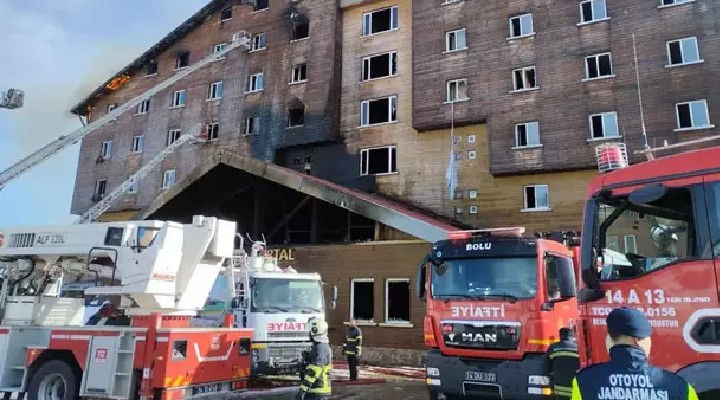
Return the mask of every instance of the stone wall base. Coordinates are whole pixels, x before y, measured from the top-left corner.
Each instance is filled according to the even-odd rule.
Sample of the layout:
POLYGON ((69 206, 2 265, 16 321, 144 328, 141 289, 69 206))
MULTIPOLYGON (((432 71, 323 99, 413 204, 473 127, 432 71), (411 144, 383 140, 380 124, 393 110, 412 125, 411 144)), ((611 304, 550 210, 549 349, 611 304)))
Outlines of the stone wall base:
MULTIPOLYGON (((362 347, 361 364, 367 365, 389 367, 410 367, 423 368, 425 364, 425 360, 426 350, 399 349, 391 348, 386 348, 362 347)), ((333 351, 334 360, 347 360, 342 354, 342 346, 331 346, 333 351)))

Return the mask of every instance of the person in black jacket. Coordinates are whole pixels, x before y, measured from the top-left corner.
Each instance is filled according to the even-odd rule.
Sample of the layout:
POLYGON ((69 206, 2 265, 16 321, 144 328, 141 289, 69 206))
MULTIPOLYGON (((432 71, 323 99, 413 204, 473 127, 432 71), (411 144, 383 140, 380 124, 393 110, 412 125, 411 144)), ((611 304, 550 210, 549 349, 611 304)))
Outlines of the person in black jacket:
POLYGON ((343 345, 343 355, 347 356, 349 372, 349 379, 353 381, 358 379, 358 374, 359 358, 362 352, 362 331, 358 328, 355 320, 351 318, 346 335, 346 339, 343 345))
POLYGON ((332 352, 329 345, 328 330, 328 324, 321 318, 313 317, 308 322, 310 337, 312 344, 309 352, 305 354, 303 369, 301 373, 301 386, 295 397, 298 400, 311 400, 330 399, 331 391, 330 377, 329 377, 332 366, 332 352))
POLYGON ((561 328, 559 332, 560 340, 549 347, 547 353, 549 368, 553 383, 555 396, 558 399, 570 399, 572 392, 572 381, 576 372, 580 367, 580 363, 576 340, 572 329, 568 328, 561 328))

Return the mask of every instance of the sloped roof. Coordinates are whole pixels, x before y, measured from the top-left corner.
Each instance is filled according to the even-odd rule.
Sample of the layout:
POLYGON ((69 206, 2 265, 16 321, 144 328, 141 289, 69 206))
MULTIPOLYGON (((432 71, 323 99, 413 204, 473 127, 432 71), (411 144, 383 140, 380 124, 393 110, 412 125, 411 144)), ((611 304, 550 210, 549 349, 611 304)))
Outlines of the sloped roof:
MULTIPOLYGON (((202 8, 145 52, 110 78, 79 103, 70 110, 74 114, 84 116, 87 112, 87 107, 98 98, 111 92, 106 87, 114 78, 125 75, 131 75, 144 67, 148 62, 156 57, 175 44, 193 30, 205 22, 207 18, 219 9, 230 3, 228 0, 210 0, 208 4, 202 8)), ((234 0, 234 3, 244 4, 245 2, 241 0, 234 0)))
POLYGON ((351 189, 314 176, 304 174, 297 171, 266 162, 225 149, 220 149, 198 166, 184 179, 160 195, 148 206, 137 214, 136 219, 145 219, 215 167, 223 164, 237 169, 346 209, 424 240, 431 241, 446 239, 449 232, 460 230, 454 223, 438 216, 434 216, 380 196, 351 189))

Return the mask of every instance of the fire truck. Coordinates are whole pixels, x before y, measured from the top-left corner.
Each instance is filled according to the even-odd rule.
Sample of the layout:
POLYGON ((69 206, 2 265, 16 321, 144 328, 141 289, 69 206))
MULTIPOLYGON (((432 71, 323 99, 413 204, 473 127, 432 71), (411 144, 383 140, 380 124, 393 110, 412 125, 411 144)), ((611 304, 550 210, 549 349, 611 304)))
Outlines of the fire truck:
POLYGON ((33 400, 93 398, 158 400, 179 399, 202 393, 227 392, 245 388, 250 374, 252 329, 232 328, 229 319, 223 328, 190 328, 190 320, 202 307, 225 260, 233 257, 236 222, 194 215, 191 224, 162 221, 139 221, 47 226, 0 228, 0 313, 0 390, 8 398, 15 393, 33 400), (98 283, 102 280, 121 284, 85 288, 85 295, 120 297, 120 303, 107 308, 98 324, 88 325, 83 319, 84 298, 63 295, 63 283, 89 279, 98 283))
POLYGON ((474 397, 513 399, 538 398, 552 394, 545 361, 546 348, 554 341, 560 328, 573 324, 577 317, 576 283, 572 252, 560 241, 549 238, 522 236, 526 229, 520 227, 451 232, 448 239, 434 243, 431 252, 418 269, 418 295, 426 301, 427 313, 424 322, 424 337, 427 348, 426 363, 427 384, 432 399, 474 397))

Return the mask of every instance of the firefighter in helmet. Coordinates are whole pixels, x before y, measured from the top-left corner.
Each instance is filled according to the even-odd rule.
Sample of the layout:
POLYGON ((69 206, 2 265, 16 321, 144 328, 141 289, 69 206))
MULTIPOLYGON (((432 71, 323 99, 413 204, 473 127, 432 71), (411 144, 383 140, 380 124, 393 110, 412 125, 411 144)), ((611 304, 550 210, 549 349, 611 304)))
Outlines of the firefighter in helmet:
POLYGON ((331 394, 331 389, 329 375, 332 368, 332 353, 329 345, 328 330, 328 324, 323 318, 313 317, 308 322, 310 338, 312 342, 312 346, 307 354, 303 367, 301 387, 295 398, 306 400, 329 399, 331 394))

